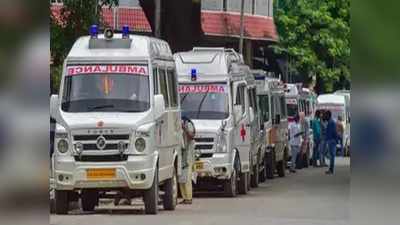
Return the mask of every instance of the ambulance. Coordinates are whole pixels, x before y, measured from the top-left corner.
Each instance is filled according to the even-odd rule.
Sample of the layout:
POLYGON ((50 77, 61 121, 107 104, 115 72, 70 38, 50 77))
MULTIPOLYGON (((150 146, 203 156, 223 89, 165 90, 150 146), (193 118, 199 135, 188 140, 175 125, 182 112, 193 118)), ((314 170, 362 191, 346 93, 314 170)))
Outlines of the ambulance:
POLYGON ((235 197, 237 193, 246 194, 250 186, 257 187, 259 180, 260 163, 263 156, 261 148, 257 114, 256 93, 256 86, 248 66, 244 64, 242 57, 232 49, 218 48, 195 48, 191 51, 174 54, 178 74, 180 99, 182 110, 182 115, 191 119, 194 123, 196 128, 195 145, 196 156, 195 169, 198 181, 198 186, 205 184, 222 188, 226 196, 235 197))
POLYGON ((266 178, 273 179, 276 171, 280 177, 284 177, 286 170, 286 160, 288 153, 288 127, 287 112, 284 86, 280 79, 268 77, 266 74, 259 71, 252 71, 256 81, 257 91, 257 101, 260 115, 259 116, 261 126, 262 140, 265 147, 265 159, 264 163, 265 173, 260 177, 263 181, 266 178))
POLYGON ((160 199, 165 210, 174 210, 177 203, 177 177, 180 173, 180 153, 183 141, 182 137, 181 118, 175 65, 169 45, 165 41, 148 37, 129 34, 129 27, 124 26, 122 34, 114 34, 112 30, 106 29, 103 35, 98 33, 98 26, 91 26, 90 36, 81 37, 74 44, 65 61, 59 95, 51 95, 51 116, 57 120, 54 140, 55 150, 52 158, 56 209, 56 214, 68 214, 69 202, 80 199, 83 211, 92 211, 99 203, 99 198, 116 198, 117 196, 129 199, 137 197, 143 197, 146 214, 157 214, 160 199))

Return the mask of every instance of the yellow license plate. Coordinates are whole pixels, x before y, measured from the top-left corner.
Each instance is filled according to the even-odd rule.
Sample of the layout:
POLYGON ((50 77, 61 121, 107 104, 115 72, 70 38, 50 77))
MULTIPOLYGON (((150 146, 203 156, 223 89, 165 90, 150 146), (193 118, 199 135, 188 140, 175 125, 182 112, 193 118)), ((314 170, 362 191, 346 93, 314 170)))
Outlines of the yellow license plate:
POLYGON ((204 168, 204 163, 202 162, 195 162, 194 166, 195 164, 195 170, 197 171, 205 169, 204 168))
POLYGON ((114 169, 88 169, 87 172, 87 179, 92 180, 105 180, 112 179, 116 178, 116 170, 114 169))

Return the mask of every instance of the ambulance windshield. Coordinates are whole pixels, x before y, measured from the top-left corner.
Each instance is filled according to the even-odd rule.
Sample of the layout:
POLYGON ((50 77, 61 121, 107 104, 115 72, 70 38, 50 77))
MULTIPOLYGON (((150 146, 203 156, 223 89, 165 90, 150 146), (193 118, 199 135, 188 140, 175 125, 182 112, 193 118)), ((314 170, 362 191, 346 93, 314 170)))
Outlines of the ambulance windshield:
POLYGON ((180 85, 179 90, 180 95, 182 112, 182 116, 185 116, 191 119, 203 119, 218 120, 227 118, 229 115, 229 109, 228 100, 227 89, 226 85, 218 84, 197 84, 195 85, 180 85))
POLYGON ((120 72, 112 73, 101 73, 107 70, 105 69, 97 73, 91 73, 81 74, 75 71, 69 70, 65 78, 62 105, 62 110, 66 112, 143 112, 148 110, 150 106, 149 89, 149 79, 147 75, 136 72, 135 74, 133 70, 125 73, 122 69, 120 72))

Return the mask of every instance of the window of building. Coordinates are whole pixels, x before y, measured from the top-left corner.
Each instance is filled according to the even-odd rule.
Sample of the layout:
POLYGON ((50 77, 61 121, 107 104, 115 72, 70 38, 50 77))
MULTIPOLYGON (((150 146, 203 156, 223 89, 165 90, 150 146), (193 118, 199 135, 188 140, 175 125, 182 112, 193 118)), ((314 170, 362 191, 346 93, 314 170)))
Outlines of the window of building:
MULTIPOLYGON (((243 0, 228 0, 227 3, 227 11, 240 12, 241 10, 241 1, 243 0)), ((250 14, 252 11, 252 0, 244 0, 244 12, 250 14)))
POLYGON ((63 0, 50 0, 50 3, 53 4, 63 4, 63 0))
POLYGON ((172 70, 168 70, 167 73, 168 87, 168 91, 170 99, 169 99, 171 107, 177 107, 178 105, 178 101, 176 79, 176 75, 174 71, 172 70))
POLYGON ((273 0, 255 0, 255 7, 254 5, 255 13, 256 15, 271 16, 273 16, 273 0))
POLYGON ((226 3, 226 0, 202 0, 201 5, 203 10, 209 10, 222 11, 223 9, 224 3, 226 3))
POLYGON ((139 1, 140 0, 119 0, 119 6, 122 7, 138 7, 140 6, 139 1))

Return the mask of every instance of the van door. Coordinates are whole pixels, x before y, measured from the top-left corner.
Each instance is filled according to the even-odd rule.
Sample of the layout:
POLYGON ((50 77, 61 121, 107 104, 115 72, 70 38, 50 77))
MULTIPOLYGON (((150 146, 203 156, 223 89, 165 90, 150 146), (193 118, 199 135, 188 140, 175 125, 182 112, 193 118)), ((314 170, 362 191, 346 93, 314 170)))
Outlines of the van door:
POLYGON ((252 109, 254 113, 254 117, 252 121, 250 121, 250 110, 249 113, 249 121, 248 125, 251 127, 249 127, 250 135, 250 145, 252 153, 253 158, 253 162, 257 162, 257 154, 258 150, 259 134, 258 111, 255 96, 255 87, 249 87, 247 90, 247 94, 249 105, 252 109))
POLYGON ((157 121, 159 128, 160 135, 159 156, 159 179, 164 180, 168 175, 168 167, 170 159, 170 155, 172 154, 171 141, 171 136, 169 131, 171 124, 171 107, 170 98, 168 94, 168 88, 167 73, 164 66, 160 66, 158 69, 159 91, 164 97, 165 103, 165 112, 162 117, 159 121, 157 121))
POLYGON ((240 82, 233 85, 234 98, 233 99, 235 107, 241 107, 242 111, 242 115, 234 115, 240 117, 235 122, 234 140, 237 147, 239 151, 241 162, 242 172, 250 172, 250 140, 249 115, 249 102, 245 100, 248 99, 247 94, 247 88, 245 82, 240 82))

